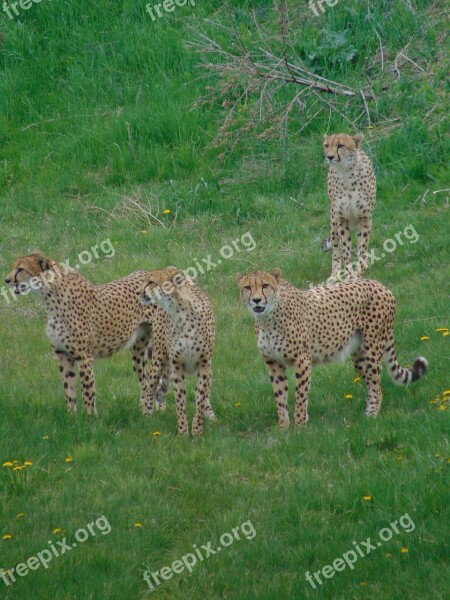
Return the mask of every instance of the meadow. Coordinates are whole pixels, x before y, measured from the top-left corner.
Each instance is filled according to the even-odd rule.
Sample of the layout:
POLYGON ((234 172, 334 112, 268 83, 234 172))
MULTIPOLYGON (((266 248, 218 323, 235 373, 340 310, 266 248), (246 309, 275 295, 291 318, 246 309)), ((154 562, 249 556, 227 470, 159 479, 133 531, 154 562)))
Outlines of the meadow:
MULTIPOLYGON (((273 1, 232 1, 227 14, 218 0, 183 5, 153 21, 140 1, 41 1, 12 19, 0 13, 0 265, 5 278, 14 259, 38 248, 56 260, 79 264, 84 251, 93 256, 80 266, 81 273, 96 284, 114 280, 135 270, 214 263, 198 280, 211 297, 217 323, 211 403, 218 418, 199 439, 177 437, 173 393, 169 396, 167 412, 144 418, 139 409, 139 389, 127 351, 95 364, 99 417, 67 416, 58 369, 45 334, 43 309, 36 298, 0 295, 0 569, 0 599, 25 600, 231 599, 436 600, 447 598, 448 446, 449 351, 448 118, 445 2, 427 0, 343 1, 317 16, 302 2, 294 46, 310 67, 323 77, 348 85, 371 78, 377 101, 369 103, 371 122, 355 119, 356 107, 324 111, 305 125, 303 112, 293 113, 285 136, 259 137, 250 133, 232 148, 213 144, 227 112, 221 101, 193 105, 216 81, 189 44, 198 28, 233 18, 246 44, 258 43, 252 15, 276 36, 277 19, 273 1), (370 247, 377 256, 366 276, 381 281, 397 297, 396 348, 402 366, 423 354, 430 363, 425 377, 407 389, 396 386, 382 373, 383 403, 378 419, 364 418, 366 391, 349 362, 313 370, 308 427, 279 432, 272 389, 255 341, 253 320, 241 303, 233 273, 280 267, 288 280, 302 289, 327 280, 332 256, 320 252, 321 242, 328 233, 328 203, 321 136, 326 132, 350 131, 349 118, 364 135, 363 147, 374 163, 379 187, 370 247), (158 571, 211 542, 217 550, 222 535, 242 526, 240 537, 218 552, 151 588, 143 573, 158 571), (318 572, 369 538, 375 548, 313 587, 304 574, 318 572), (64 547, 64 539, 72 548, 12 582, 4 573, 45 549, 64 547), (255 241, 225 257, 220 249, 242 239, 255 241), (80 528, 88 532, 87 538, 73 547, 80 528), (391 528, 390 539, 381 543, 380 530, 391 528)), ((292 98, 292 87, 281 88, 280 99, 292 98)), ((193 384, 189 388, 189 415, 193 414, 193 384)), ((292 376, 289 411, 293 409, 292 376)))

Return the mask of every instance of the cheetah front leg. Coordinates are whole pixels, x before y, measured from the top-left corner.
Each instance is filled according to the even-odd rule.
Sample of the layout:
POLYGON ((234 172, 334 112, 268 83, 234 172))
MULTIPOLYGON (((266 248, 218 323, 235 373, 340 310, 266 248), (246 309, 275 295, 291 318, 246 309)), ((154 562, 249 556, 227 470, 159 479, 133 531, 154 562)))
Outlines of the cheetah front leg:
POLYGON ((145 402, 142 406, 143 414, 146 415, 152 414, 154 410, 154 401, 156 393, 161 376, 167 368, 167 364, 168 358, 164 353, 156 352, 154 348, 152 362, 148 379, 149 380, 147 397, 145 402))
POLYGON ((93 367, 93 359, 92 355, 79 360, 79 372, 82 391, 83 404, 88 415, 97 415, 94 372, 93 367))
POLYGON ((155 393, 156 399, 156 409, 162 412, 166 410, 167 403, 166 403, 169 390, 170 386, 170 373, 168 360, 164 365, 162 371, 161 377, 159 381, 158 386, 155 393))
POLYGON ((289 427, 289 417, 287 405, 288 399, 288 393, 287 378, 285 374, 286 370, 285 366, 278 363, 265 357, 263 357, 267 367, 274 392, 278 416, 278 424, 280 429, 285 429, 289 427))
POLYGON ((131 350, 133 370, 138 378, 140 386, 140 406, 142 407, 146 405, 149 393, 149 380, 147 362, 149 339, 145 338, 141 338, 132 346, 131 350))
POLYGON ((349 280, 353 279, 354 275, 352 267, 351 254, 351 246, 352 248, 349 220, 341 218, 339 224, 339 232, 342 254, 342 260, 344 272, 345 280, 349 280))
POLYGON ((296 382, 295 395, 296 396, 294 414, 294 421, 296 428, 307 424, 309 418, 307 409, 311 376, 311 359, 307 356, 302 356, 294 366, 296 382))
POLYGON ((327 281, 331 283, 336 281, 339 279, 341 267, 341 253, 339 231, 339 225, 337 219, 333 216, 330 223, 330 234, 332 246, 332 269, 330 277, 327 281))
MULTIPOLYGON (((204 414, 206 413, 207 401, 209 405, 209 399, 211 384, 211 364, 209 361, 199 365, 197 375, 196 398, 196 410, 193 421, 192 430, 192 436, 198 436, 203 434, 203 424, 204 414)), ((212 411, 210 404, 208 408, 212 411)))
POLYGON ((364 271, 368 268, 368 261, 367 257, 368 247, 369 240, 372 228, 372 222, 371 218, 364 217, 359 220, 357 227, 357 248, 358 264, 356 274, 358 277, 362 275, 364 271))
POLYGON ((172 381, 174 389, 177 415, 178 435, 186 436, 189 434, 188 423, 186 415, 186 389, 185 374, 182 366, 173 360, 172 365, 172 381))
POLYGON ((75 361, 71 356, 64 352, 57 350, 54 351, 59 364, 59 369, 62 378, 66 400, 67 412, 70 413, 77 413, 76 394, 76 384, 75 361))

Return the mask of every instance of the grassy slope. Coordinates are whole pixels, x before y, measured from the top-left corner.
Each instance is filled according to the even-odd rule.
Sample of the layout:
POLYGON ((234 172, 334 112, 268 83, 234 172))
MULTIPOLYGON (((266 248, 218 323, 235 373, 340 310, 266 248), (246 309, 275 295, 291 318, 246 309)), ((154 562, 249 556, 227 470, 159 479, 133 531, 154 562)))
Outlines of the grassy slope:
MULTIPOLYGON (((427 378, 405 391, 383 377, 384 402, 380 419, 368 422, 363 417, 365 391, 348 363, 314 370, 308 431, 278 433, 274 403, 265 370, 256 349, 251 319, 240 305, 232 276, 236 270, 281 266, 287 277, 300 286, 326 279, 331 257, 318 253, 319 242, 327 227, 327 205, 319 135, 328 125, 318 120, 278 154, 277 143, 248 143, 222 165, 206 146, 216 130, 216 108, 189 111, 190 102, 203 90, 194 56, 183 48, 189 8, 153 24, 135 2, 57 4, 44 1, 13 23, 2 21, 6 33, 1 51, 0 102, 1 265, 5 273, 14 257, 37 245, 58 259, 70 258, 109 237, 117 254, 83 267, 83 274, 100 283, 142 267, 155 268, 175 263, 185 267, 210 254, 217 259, 221 246, 250 230, 258 246, 252 253, 240 252, 200 280, 211 294, 218 325, 212 402, 220 420, 198 441, 177 439, 172 401, 166 414, 143 420, 137 407, 137 387, 127 355, 96 363, 100 418, 94 421, 66 417, 58 373, 43 331, 42 310, 33 298, 1 307, 0 401, 2 418, 1 460, 33 460, 31 468, 20 472, 0 470, 1 530, 14 538, 0 543, 0 566, 12 567, 45 547, 54 527, 65 529, 68 541, 95 516, 106 514, 113 532, 89 541, 7 589, 0 580, 1 598, 139 598, 145 596, 144 563, 156 570, 207 542, 250 518, 257 532, 255 539, 241 541, 197 567, 190 576, 176 576, 157 590, 160 598, 444 598, 445 429, 447 413, 428 401, 448 387, 448 340, 434 330, 446 325, 447 246, 445 194, 431 194, 445 187, 445 128, 443 118, 440 10, 429 2, 418 2, 414 18, 398 1, 374 14, 386 47, 393 56, 412 38, 413 58, 428 66, 434 77, 396 84, 383 102, 385 112, 401 119, 402 126, 386 136, 367 131, 380 185, 371 245, 381 251, 383 242, 412 223, 421 237, 416 244, 406 244, 371 268, 370 275, 388 285, 398 300, 396 334, 398 355, 404 364, 423 352, 431 361, 427 378), (417 526, 412 534, 403 533, 314 591, 304 580, 305 570, 316 571, 353 547, 352 542, 366 539, 408 511, 417 526), (113 222, 93 205, 110 211, 121 196, 135 193, 158 198, 160 208, 173 209, 165 228, 113 222), (257 161, 264 154, 276 156, 285 175, 249 183, 242 157, 257 161), (127 123, 131 126, 133 150, 129 146, 127 123), (220 183, 232 175, 238 184, 220 183)), ((330 10, 317 22, 306 13, 301 31, 306 47, 318 47, 321 27, 339 31, 350 27, 358 56, 352 65, 330 67, 322 50, 325 74, 348 81, 359 78, 365 55, 377 52, 377 40, 363 3, 347 3, 330 10)), ((333 119, 329 130, 345 129, 345 124, 333 119)), ((197 6, 197 18, 205 17, 205 9, 197 6)), ((269 1, 257 4, 262 16, 269 1)))

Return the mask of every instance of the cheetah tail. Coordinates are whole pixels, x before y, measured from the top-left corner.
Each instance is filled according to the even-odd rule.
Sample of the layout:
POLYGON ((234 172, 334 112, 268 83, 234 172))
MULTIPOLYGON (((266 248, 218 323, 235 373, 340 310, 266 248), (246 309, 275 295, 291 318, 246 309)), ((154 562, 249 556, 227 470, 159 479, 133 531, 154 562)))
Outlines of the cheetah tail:
POLYGON ((412 368, 405 368, 401 367, 396 356, 393 339, 389 340, 383 357, 387 370, 388 374, 393 382, 399 385, 407 385, 420 379, 426 371, 428 367, 428 361, 423 357, 418 357, 414 362, 412 368))

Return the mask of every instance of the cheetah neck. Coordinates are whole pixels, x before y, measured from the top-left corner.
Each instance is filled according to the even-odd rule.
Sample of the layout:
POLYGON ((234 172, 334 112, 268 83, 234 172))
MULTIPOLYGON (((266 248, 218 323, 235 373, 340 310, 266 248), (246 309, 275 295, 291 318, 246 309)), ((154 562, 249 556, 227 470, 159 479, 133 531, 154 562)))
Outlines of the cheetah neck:
POLYGON ((349 180, 351 176, 358 172, 360 169, 361 161, 361 157, 358 151, 354 159, 351 164, 340 163, 332 164, 331 167, 340 179, 345 182, 349 180))

